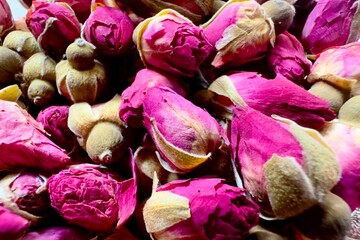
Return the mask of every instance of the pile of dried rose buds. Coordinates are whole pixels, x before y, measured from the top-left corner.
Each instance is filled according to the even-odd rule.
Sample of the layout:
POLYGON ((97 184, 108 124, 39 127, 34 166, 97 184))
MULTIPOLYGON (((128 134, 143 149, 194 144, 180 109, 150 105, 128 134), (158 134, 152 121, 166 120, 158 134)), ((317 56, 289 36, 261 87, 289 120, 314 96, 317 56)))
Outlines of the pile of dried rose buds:
POLYGON ((25 18, 13 19, 7 0, 0 1, 0 239, 9 240, 55 239, 60 240, 122 240, 151 239, 164 240, 191 239, 327 240, 360 239, 360 102, 360 7, 357 0, 186 0, 32 0, 19 1, 28 9, 25 18))

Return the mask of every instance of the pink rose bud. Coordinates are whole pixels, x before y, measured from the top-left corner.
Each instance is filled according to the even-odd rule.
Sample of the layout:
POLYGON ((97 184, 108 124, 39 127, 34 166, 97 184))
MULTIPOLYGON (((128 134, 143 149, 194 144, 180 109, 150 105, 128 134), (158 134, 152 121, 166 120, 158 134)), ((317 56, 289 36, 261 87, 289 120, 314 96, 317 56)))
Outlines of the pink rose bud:
POLYGON ((34 231, 32 231, 26 234, 21 240, 47 240, 51 239, 62 240, 87 240, 92 239, 93 235, 83 229, 71 226, 54 226, 50 227, 44 228, 34 231))
POLYGON ((29 8, 30 8, 32 4, 32 0, 18 0, 22 5, 23 6, 28 9, 29 8))
POLYGON ((71 0, 53 0, 51 1, 58 2, 62 2, 66 3, 72 8, 75 13, 76 16, 81 23, 85 22, 85 20, 89 17, 91 8, 91 4, 92 0, 75 0, 77 1, 71 0))
POLYGON ((178 12, 188 18, 193 22, 197 24, 201 23, 204 18, 210 15, 213 5, 214 0, 204 0, 200 1, 196 0, 183 1, 179 0, 169 0, 165 1, 161 0, 125 0, 126 5, 128 5, 133 9, 136 14, 137 12, 140 16, 147 17, 151 17, 160 11, 164 9, 170 8, 178 12))
POLYGON ((121 227, 127 221, 134 211, 136 206, 136 179, 134 178, 122 181, 119 177, 110 172, 110 170, 103 166, 88 164, 78 164, 73 166, 68 169, 63 170, 49 178, 47 185, 50 195, 51 206, 66 220, 71 224, 81 226, 90 231, 101 233, 110 233, 116 229, 121 227))
POLYGON ((208 56, 211 52, 213 48, 205 36, 201 28, 193 24, 190 20, 173 10, 169 9, 163 10, 153 17, 145 20, 137 26, 133 35, 134 42, 136 43, 142 59, 145 65, 149 67, 153 67, 164 71, 165 72, 182 76, 193 76, 195 72, 199 71, 199 66, 208 56))
POLYGON ((243 239, 248 233, 250 229, 258 223, 258 206, 246 197, 243 189, 225 184, 222 179, 214 178, 202 178, 204 179, 181 180, 177 180, 154 189, 152 195, 147 201, 143 209, 143 213, 146 229, 153 239, 161 240, 174 239, 243 239))
POLYGON ((92 12, 84 24, 84 38, 89 42, 96 46, 96 51, 101 55, 105 55, 116 56, 128 54, 130 51, 130 49, 133 45, 132 40, 132 36, 134 29, 133 23, 131 21, 126 12, 118 8, 107 6, 97 5, 92 12))
POLYGON ((297 38, 288 32, 283 32, 285 33, 277 35, 274 47, 269 50, 268 57, 268 61, 269 65, 274 72, 282 75, 291 81, 299 85, 304 85, 305 77, 310 73, 310 69, 312 64, 306 57, 305 52, 303 47, 297 38))
POLYGON ((261 113, 247 106, 234 108, 234 115, 231 124, 230 138, 233 157, 244 182, 244 186, 249 192, 254 200, 261 206, 262 214, 282 219, 295 216, 322 201, 324 197, 338 181, 340 177, 340 170, 335 154, 317 131, 301 127, 295 123, 285 119, 276 120, 261 113))
POLYGON ((309 15, 303 29, 301 36, 301 41, 307 51, 316 54, 321 52, 330 47, 343 45, 346 43, 349 36, 351 24, 356 10, 357 4, 356 0, 318 0, 316 5, 309 15))
POLYGON ((31 224, 29 221, 13 212, 0 205, 0 239, 15 239, 22 239, 22 238, 28 230, 29 229, 31 224))
POLYGON ((292 120, 303 126, 316 129, 320 129, 326 122, 331 120, 336 117, 335 113, 330 109, 330 104, 326 101, 314 96, 301 87, 279 75, 275 79, 271 80, 262 77, 258 74, 254 72, 239 72, 227 76, 223 76, 214 81, 210 86, 209 90, 226 97, 232 101, 235 105, 239 105, 237 98, 241 99, 249 106, 269 116, 275 114, 292 120))
POLYGON ((321 132, 325 139, 335 152, 338 157, 342 172, 341 178, 337 185, 331 190, 336 194, 345 200, 353 211, 357 208, 360 208, 360 192, 358 188, 360 181, 360 177, 359 173, 360 169, 360 161, 359 157, 360 151, 360 147, 358 141, 360 134, 360 128, 349 125, 344 123, 340 121, 334 121, 325 125, 324 129, 321 132))
POLYGON ((66 153, 66 151, 56 145, 48 138, 42 125, 38 122, 28 113, 18 105, 16 103, 0 100, 0 120, 2 128, 0 128, 0 170, 7 170, 16 168, 27 167, 35 168, 50 172, 63 168, 70 160, 66 153))
POLYGON ((155 87, 148 89, 143 104, 144 125, 150 134, 160 154, 164 159, 161 164, 168 170, 177 173, 189 172, 208 160, 212 155, 212 153, 220 147, 222 143, 222 131, 220 126, 216 120, 207 112, 189 101, 175 92, 168 88, 155 87))
POLYGON ((307 80, 311 83, 320 81, 324 81, 336 87, 344 90, 353 95, 360 95, 360 69, 357 64, 360 60, 360 42, 356 42, 341 46, 328 49, 317 56, 317 58, 312 67, 311 72, 307 80))
POLYGON ((68 127, 67 123, 68 119, 69 110, 69 106, 63 105, 65 106, 51 106, 41 111, 38 115, 36 119, 39 122, 43 125, 46 132, 50 134, 50 139, 59 146, 65 149, 69 152, 71 152, 77 144, 76 138, 75 136, 68 127))
POLYGON ((12 15, 11 10, 6 0, 0 0, 0 38, 2 38, 10 31, 15 27, 12 15))
POLYGON ((274 43, 275 39, 275 32, 274 25, 271 19, 267 17, 261 5, 255 1, 251 0, 229 0, 222 8, 218 10, 208 22, 203 25, 204 32, 210 43, 216 47, 216 55, 212 62, 213 67, 235 67, 264 57, 269 45, 274 43))
POLYGON ((142 127, 142 110, 143 101, 145 97, 147 89, 156 86, 161 86, 170 88, 182 96, 186 96, 185 87, 180 82, 177 78, 149 69, 143 69, 138 71, 132 84, 122 92, 121 99, 122 97, 122 104, 120 105, 119 114, 120 118, 126 123, 134 127, 142 127))
POLYGON ((47 54, 60 59, 65 52, 68 45, 72 43, 76 38, 80 37, 80 33, 81 27, 80 23, 76 17, 74 11, 65 3, 50 3, 39 0, 35 0, 28 12, 26 18, 26 22, 28 27, 38 41, 40 46, 47 54))
POLYGON ((43 217, 47 215, 50 208, 50 204, 49 197, 46 187, 47 178, 44 176, 34 172, 21 172, 19 173, 15 173, 9 174, 4 177, 0 180, 0 203, 11 210, 14 211, 23 217, 29 220, 34 224, 36 224, 43 217))

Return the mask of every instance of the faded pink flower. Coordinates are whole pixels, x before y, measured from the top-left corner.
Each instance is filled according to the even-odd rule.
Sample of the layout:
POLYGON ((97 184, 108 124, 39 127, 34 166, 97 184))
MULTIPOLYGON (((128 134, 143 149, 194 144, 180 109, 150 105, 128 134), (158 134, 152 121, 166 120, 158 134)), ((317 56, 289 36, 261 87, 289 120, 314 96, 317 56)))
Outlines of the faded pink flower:
POLYGON ((318 54, 330 47, 344 45, 347 41, 350 31, 351 23, 357 7, 357 0, 318 0, 316 5, 309 15, 302 31, 301 40, 306 50, 311 53, 318 54))
POLYGON ((250 229, 258 223, 258 206, 246 197, 243 189, 225 184, 222 179, 214 178, 201 178, 203 179, 180 180, 176 180, 157 188, 145 205, 143 212, 146 228, 151 235, 153 239, 163 240, 169 239, 241 239, 247 235, 250 229))
POLYGON ((0 0, 0 38, 3 38, 9 31, 13 29, 15 25, 13 19, 12 15, 11 10, 6 0, 0 0))
POLYGON ((175 11, 170 9, 163 10, 153 17, 146 19, 137 26, 134 33, 133 38, 136 43, 142 59, 146 66, 156 68, 168 73, 183 76, 193 76, 199 69, 200 64, 205 60, 212 51, 212 47, 205 36, 202 29, 191 22, 191 21, 175 11))
POLYGON ((312 65, 311 61, 306 58, 305 52, 303 47, 297 38, 288 32, 284 32, 284 33, 277 35, 274 47, 269 50, 268 57, 269 66, 271 67, 276 74, 280 74, 291 81, 299 85, 303 85, 306 77, 310 72, 311 65, 312 65))
POLYGON ((137 72, 134 82, 127 88, 123 91, 121 96, 122 102, 120 106, 119 113, 120 119, 126 123, 134 127, 138 127, 142 126, 142 121, 143 101, 145 97, 147 90, 152 87, 157 86, 169 87, 170 88, 182 96, 186 96, 185 86, 180 83, 179 79, 172 76, 149 69, 145 68, 137 72))
POLYGON ((74 11, 76 16, 81 23, 85 22, 85 20, 89 17, 91 8, 91 4, 92 0, 75 0, 77 1, 71 0, 55 0, 56 3, 57 2, 64 2, 68 4, 73 10, 74 11))
POLYGON ((147 90, 143 103, 144 126, 150 134, 159 152, 164 160, 162 163, 165 168, 171 171, 180 173, 189 172, 197 167, 209 159, 214 151, 218 149, 222 143, 222 131, 220 126, 216 120, 207 112, 203 109, 195 105, 169 88, 161 87, 155 87, 147 90))
POLYGON ((22 217, 14 213, 0 205, 0 239, 19 239, 23 237, 30 227, 31 223, 29 221, 22 217))
POLYGON ((1 124, 0 133, 0 170, 7 170, 24 167, 29 167, 39 169, 50 172, 63 168, 70 160, 65 151, 49 140, 43 127, 40 123, 33 119, 31 115, 15 103, 6 101, 0 100, 0 120, 1 124))
POLYGON ((123 225, 127 221, 134 211, 136 206, 136 180, 133 178, 124 181, 115 175, 111 173, 109 169, 98 165, 86 164, 74 165, 68 169, 63 170, 49 178, 47 185, 49 192, 52 207, 65 219, 71 224, 81 226, 93 232, 100 232, 109 233, 123 225))
POLYGON ((39 0, 33 1, 31 8, 28 11, 26 18, 26 22, 29 29, 32 32, 39 43, 40 47, 48 54, 57 58, 61 58, 65 51, 68 45, 72 43, 76 38, 80 37, 80 33, 81 27, 80 23, 76 17, 74 11, 65 3, 50 3, 39 0))
POLYGON ((129 53, 133 43, 132 40, 132 36, 134 29, 133 23, 132 22, 126 13, 126 12, 118 8, 106 6, 96 6, 84 24, 84 38, 89 42, 96 46, 96 51, 101 55, 106 55, 115 56, 124 55, 129 53))

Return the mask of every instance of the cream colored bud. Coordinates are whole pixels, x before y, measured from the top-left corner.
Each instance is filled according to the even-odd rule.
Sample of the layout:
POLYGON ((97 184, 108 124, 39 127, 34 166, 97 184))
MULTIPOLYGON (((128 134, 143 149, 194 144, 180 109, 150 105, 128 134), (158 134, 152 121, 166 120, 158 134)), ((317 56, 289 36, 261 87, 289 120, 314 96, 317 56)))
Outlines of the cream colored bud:
POLYGON ((262 4, 262 6, 265 11, 266 15, 270 18, 271 18, 274 23, 276 34, 280 34, 284 32, 289 28, 293 21, 295 14, 295 9, 293 5, 288 2, 284 0, 269 0, 262 4))
POLYGON ((23 31, 19 30, 15 30, 15 31, 10 32, 5 38, 3 42, 3 46, 13 50, 17 52, 21 55, 27 59, 31 57, 34 54, 41 51, 41 50, 34 36, 31 32, 23 31))
POLYGON ((53 84, 52 84, 47 81, 39 79, 35 79, 33 80, 32 80, 27 91, 28 98, 36 105, 39 106, 44 106, 49 104, 54 98, 56 94, 56 90, 53 84))
POLYGON ((24 62, 25 59, 20 55, 16 52, 6 47, 2 46, 0 46, 0 84, 6 84, 14 80, 15 80, 15 75, 21 72, 24 62))
POLYGON ((341 121, 345 121, 345 122, 353 125, 360 126, 360 95, 359 95, 351 98, 342 105, 339 111, 338 117, 341 121))
POLYGON ((40 79, 48 81, 54 84, 56 79, 55 70, 56 63, 51 57, 47 56, 44 52, 38 52, 33 55, 28 59, 25 61, 23 69, 23 79, 28 82, 30 83, 33 79, 40 79))
POLYGON ((93 68, 95 65, 94 59, 95 55, 94 50, 95 50, 95 46, 83 39, 76 39, 75 42, 69 45, 66 50, 66 57, 72 67, 78 70, 87 70, 93 68))

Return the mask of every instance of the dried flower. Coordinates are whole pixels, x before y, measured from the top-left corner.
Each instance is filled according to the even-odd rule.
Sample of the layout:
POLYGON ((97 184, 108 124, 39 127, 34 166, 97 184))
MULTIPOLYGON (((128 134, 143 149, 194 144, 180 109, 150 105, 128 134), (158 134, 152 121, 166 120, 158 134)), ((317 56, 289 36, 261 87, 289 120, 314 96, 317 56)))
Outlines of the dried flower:
POLYGON ((360 97, 359 95, 351 98, 342 105, 339 111, 338 115, 338 119, 351 125, 360 126, 360 97))
POLYGON ((72 226, 53 226, 51 227, 43 228, 35 231, 31 231, 26 234, 22 239, 23 240, 35 240, 33 239, 40 240, 56 239, 59 240, 88 240, 92 238, 93 234, 90 233, 81 228, 79 228, 72 226))
POLYGON ((48 139, 42 125, 32 118, 30 114, 29 114, 15 103, 6 101, 0 100, 0 120, 2 127, 0 130, 1 139, 0 140, 0 170, 8 170, 23 167, 27 167, 44 170, 44 171, 51 172, 63 168, 70 160, 65 151, 56 145, 48 139))
POLYGON ((108 233, 122 226, 129 218, 135 210, 136 202, 136 186, 134 178, 122 181, 120 178, 110 172, 106 167, 102 167, 98 165, 86 164, 73 165, 68 169, 63 170, 49 178, 47 185, 50 194, 51 206, 65 219, 71 224, 81 226, 93 232, 103 232, 108 233))
POLYGON ((136 135, 134 130, 125 126, 118 116, 118 110, 121 103, 121 99, 119 95, 115 95, 112 99, 107 102, 92 106, 84 102, 71 105, 69 110, 68 123, 68 128, 76 135, 80 145, 88 154, 93 161, 100 164, 109 164, 120 160, 124 153, 132 143, 136 135))
MULTIPOLYGON (((329 109, 330 106, 328 102, 314 96, 299 86, 279 75, 275 79, 271 80, 262 77, 258 74, 254 72, 239 72, 220 77, 211 84, 208 89, 231 100, 234 105, 241 105, 243 100, 249 106, 269 116, 275 114, 292 120, 303 126, 318 129, 322 127, 326 121, 330 121, 336 117, 333 111, 329 109)), ((221 99, 218 103, 222 104, 221 99)))
POLYGON ((50 135, 50 139, 59 146, 67 150, 67 152, 71 152, 76 146, 76 138, 75 136, 68 127, 67 123, 68 121, 69 110, 69 106, 63 105, 65 106, 51 106, 41 111, 38 115, 36 119, 39 122, 44 126, 44 130, 50 135))
POLYGON ((3 42, 3 46, 8 48, 19 53, 21 55, 27 59, 29 58, 34 54, 41 51, 39 46, 34 36, 31 32, 16 30, 14 30, 9 33, 5 38, 3 42))
POLYGON ((283 0, 271 0, 267 1, 261 5, 263 8, 267 16, 270 17, 274 24, 276 34, 280 34, 284 32, 289 28, 293 21, 295 14, 295 7, 289 1, 283 0))
POLYGON ((23 237, 30 227, 31 223, 29 221, 22 217, 12 212, 4 207, 0 205, 0 238, 3 239, 20 239, 23 237))
POLYGON ((75 0, 77 1, 71 0, 53 0, 51 1, 58 2, 63 2, 67 4, 72 8, 75 13, 76 16, 81 23, 84 23, 87 18, 89 17, 91 8, 91 0, 75 0))
POLYGON ((143 212, 146 228, 151 235, 153 239, 161 240, 167 239, 241 239, 248 234, 249 229, 258 223, 258 206, 246 198, 243 189, 224 184, 221 179, 215 178, 202 178, 204 179, 181 180, 177 180, 154 189, 152 195, 145 204, 143 212))
POLYGON ((17 74, 21 73, 23 65, 25 59, 15 51, 3 46, 0 46, 0 84, 7 84, 15 80, 17 74))
POLYGON ((114 56, 126 55, 130 52, 130 48, 133 46, 132 37, 134 29, 133 23, 131 21, 126 12, 119 8, 112 7, 106 6, 96 6, 84 24, 84 38, 91 43, 96 46, 97 53, 101 55, 114 56))
POLYGON ((242 174, 245 188, 249 191, 254 200, 260 205, 263 214, 282 218, 286 218, 294 216, 322 201, 323 198, 338 181, 340 177, 340 169, 335 154, 323 139, 317 131, 301 127, 289 120, 282 119, 278 121, 259 112, 247 106, 235 108, 231 126, 230 140, 234 158, 239 169, 242 174))
POLYGON ((0 180, 0 203, 11 211, 15 212, 35 224, 43 217, 47 215, 50 208, 50 204, 49 197, 46 187, 47 178, 44 176, 34 172, 28 172, 24 171, 24 172, 8 174, 0 180))
POLYGON ((306 50, 314 54, 320 53, 330 47, 343 45, 347 42, 353 17, 356 10, 357 5, 355 0, 318 0, 316 5, 309 15, 302 31, 301 40, 306 50))
POLYGON ((184 85, 180 83, 179 79, 175 77, 159 72, 149 69, 145 68, 137 72, 134 82, 127 88, 121 93, 122 103, 120 106, 119 113, 120 118, 126 123, 134 127, 141 127, 143 118, 142 117, 143 106, 143 101, 145 97, 147 89, 156 86, 161 86, 170 88, 182 96, 186 96, 186 93, 184 85))
POLYGON ((188 172, 194 169, 209 159, 214 151, 220 147, 222 143, 222 131, 220 126, 214 118, 209 113, 195 105, 170 89, 163 87, 155 87, 147 90, 143 103, 144 119, 144 126, 150 134, 159 152, 164 159, 161 164, 170 171, 179 173, 188 172))
POLYGON ((74 11, 65 3, 49 3, 45 1, 35 0, 32 5, 27 14, 26 19, 27 26, 34 35, 42 49, 49 55, 57 59, 62 57, 68 45, 72 43, 75 39, 79 37, 81 28, 80 23, 76 17, 74 11))
POLYGON ((277 35, 274 47, 269 50, 268 57, 268 61, 269 65, 273 70, 276 74, 280 74, 291 81, 299 85, 304 85, 305 77, 310 73, 310 69, 312 64, 306 57, 305 52, 303 47, 297 38, 288 32, 284 32, 284 33, 277 35))
POLYGON ((275 39, 275 32, 272 20, 266 16, 264 9, 256 1, 250 0, 230 0, 207 22, 202 27, 206 36, 211 44, 216 47, 216 55, 212 62, 213 67, 235 67, 264 57, 269 45, 274 43, 275 39))
POLYGON ((182 76, 193 76, 199 69, 200 64, 205 60, 212 50, 212 47, 205 36, 202 29, 194 25, 191 21, 175 11, 170 9, 163 10, 153 17, 145 20, 138 25, 134 31, 133 38, 136 43, 142 59, 145 65, 159 69, 165 72, 182 76))
POLYGON ((0 0, 0 38, 2 38, 10 31, 14 28, 14 23, 10 7, 7 2, 6 0, 0 0))

